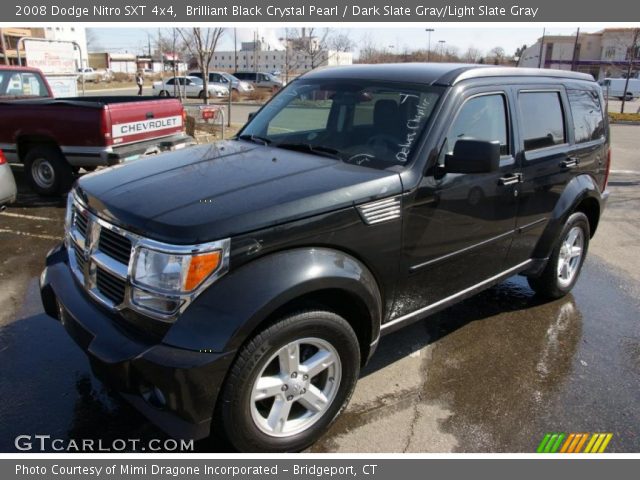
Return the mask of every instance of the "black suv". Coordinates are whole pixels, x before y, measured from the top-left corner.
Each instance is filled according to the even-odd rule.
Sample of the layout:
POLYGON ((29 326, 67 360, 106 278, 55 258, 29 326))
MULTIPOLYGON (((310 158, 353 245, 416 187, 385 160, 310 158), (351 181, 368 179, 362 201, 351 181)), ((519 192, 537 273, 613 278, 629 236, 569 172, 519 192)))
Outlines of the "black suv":
POLYGON ((600 87, 587 75, 572 72, 442 64, 395 64, 324 69, 303 75, 280 92, 247 123, 235 139, 167 154, 84 176, 68 197, 65 242, 49 253, 40 283, 45 311, 58 319, 88 355, 95 375, 114 388, 153 421, 174 436, 198 438, 219 432, 241 451, 287 451, 303 449, 319 437, 348 402, 361 370, 384 334, 425 317, 516 274, 526 275, 534 292, 554 299, 568 293, 576 282, 604 206, 609 165, 609 133, 600 87))

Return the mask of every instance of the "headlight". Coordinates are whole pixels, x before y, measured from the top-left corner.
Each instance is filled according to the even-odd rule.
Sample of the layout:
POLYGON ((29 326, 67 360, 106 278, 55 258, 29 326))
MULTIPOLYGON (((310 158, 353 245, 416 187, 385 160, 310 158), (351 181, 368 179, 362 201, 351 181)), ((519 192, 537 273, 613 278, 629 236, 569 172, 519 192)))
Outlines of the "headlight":
POLYGON ((196 254, 176 254, 163 252, 141 247, 138 252, 134 267, 133 275, 134 283, 152 290, 170 294, 181 294, 191 292, 201 285, 205 280, 220 269, 223 263, 223 251, 219 250, 196 254))
POLYGON ((134 258, 132 274, 132 292, 131 301, 133 305, 148 311, 166 316, 173 314, 188 300, 192 299, 208 285, 228 271, 228 261, 230 240, 229 239, 193 247, 191 251, 185 251, 185 247, 176 247, 174 252, 161 248, 155 249, 153 245, 140 245, 134 258))

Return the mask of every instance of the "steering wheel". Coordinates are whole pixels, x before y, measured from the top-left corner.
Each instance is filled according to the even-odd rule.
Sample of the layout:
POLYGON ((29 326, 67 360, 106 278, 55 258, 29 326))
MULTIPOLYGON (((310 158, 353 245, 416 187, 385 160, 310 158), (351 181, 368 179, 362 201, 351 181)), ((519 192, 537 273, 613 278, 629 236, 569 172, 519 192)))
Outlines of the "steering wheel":
POLYGON ((378 134, 372 137, 367 141, 367 145, 371 147, 377 147, 382 144, 387 150, 394 151, 398 149, 398 139, 388 134, 381 133, 383 134, 378 134))

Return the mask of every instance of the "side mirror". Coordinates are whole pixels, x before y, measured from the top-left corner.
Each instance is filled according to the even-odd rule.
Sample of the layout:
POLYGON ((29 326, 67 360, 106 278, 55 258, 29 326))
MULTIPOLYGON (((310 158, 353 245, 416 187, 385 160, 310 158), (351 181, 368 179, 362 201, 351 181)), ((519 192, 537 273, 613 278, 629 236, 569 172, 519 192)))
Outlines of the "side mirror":
POLYGON ((459 139, 454 146, 453 153, 445 155, 444 166, 445 173, 463 173, 467 174, 482 173, 490 173, 498 170, 500 162, 500 145, 499 141, 486 141, 467 139, 459 139))
POLYGON ((257 112, 250 112, 248 115, 248 121, 251 121, 255 116, 257 112))

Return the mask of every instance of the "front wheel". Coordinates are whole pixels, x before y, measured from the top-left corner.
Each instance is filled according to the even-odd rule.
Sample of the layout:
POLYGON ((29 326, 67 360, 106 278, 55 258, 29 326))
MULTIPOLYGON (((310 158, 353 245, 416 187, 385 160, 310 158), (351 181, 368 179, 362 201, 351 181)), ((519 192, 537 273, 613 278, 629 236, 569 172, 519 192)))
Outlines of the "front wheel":
POLYGON ((567 220, 561 232, 556 245, 542 274, 538 277, 528 277, 528 283, 535 292, 543 296, 554 299, 559 298, 569 293, 577 281, 588 250, 590 235, 589 220, 583 212, 574 212, 567 220))
POLYGON ((224 386, 217 412, 217 416, 226 436, 238 450, 246 452, 288 452, 302 450, 317 440, 346 405, 351 396, 359 374, 360 352, 357 338, 352 328, 342 317, 328 311, 309 311, 286 317, 255 336, 241 349, 224 386))

